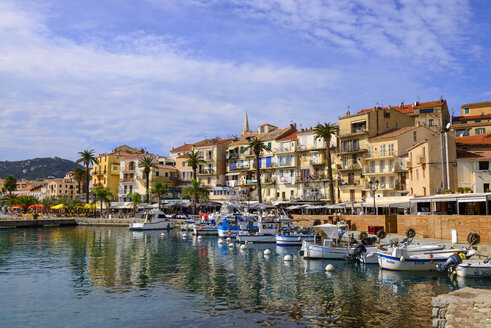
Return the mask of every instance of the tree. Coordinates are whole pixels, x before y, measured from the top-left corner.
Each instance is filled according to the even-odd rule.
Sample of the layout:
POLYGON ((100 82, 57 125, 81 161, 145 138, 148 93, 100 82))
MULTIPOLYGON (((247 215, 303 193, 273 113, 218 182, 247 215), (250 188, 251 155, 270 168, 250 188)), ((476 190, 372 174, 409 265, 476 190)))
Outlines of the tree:
POLYGON ((316 138, 322 138, 326 143, 326 152, 328 172, 330 200, 330 203, 333 204, 335 203, 334 194, 334 186, 332 170, 331 153, 330 146, 332 138, 338 134, 339 130, 338 126, 332 123, 328 123, 320 124, 320 123, 314 128, 316 138))
POLYGON ((195 179, 191 180, 191 185, 187 186, 182 189, 182 193, 183 197, 189 197, 193 206, 193 213, 196 214, 196 205, 201 199, 205 201, 209 200, 208 199, 209 190, 205 188, 203 188, 201 182, 199 182, 195 179))
POLYGON ((85 165, 86 171, 86 202, 88 205, 89 201, 89 187, 90 183, 89 178, 90 177, 89 170, 89 166, 92 164, 97 164, 99 163, 96 157, 95 158, 95 154, 94 150, 85 150, 78 153, 80 157, 76 162, 77 164, 81 163, 85 165))
POLYGON ((157 198, 158 202, 159 209, 160 211, 161 204, 161 200, 162 196, 163 196, 170 192, 170 189, 169 189, 167 184, 163 184, 163 183, 159 181, 152 183, 152 187, 150 191, 151 193, 154 197, 152 198, 157 198))
POLYGON ((101 213, 102 215, 103 204, 106 204, 106 209, 108 209, 113 195, 112 194, 109 189, 110 188, 105 188, 101 187, 103 188, 95 188, 95 192, 94 203, 95 203, 100 200, 101 206, 101 213))
POLYGON ((51 205, 52 206, 56 205, 60 203, 59 199, 56 198, 52 196, 50 197, 46 197, 41 200, 40 199, 40 203, 44 206, 45 209, 49 209, 51 205))
POLYGON ((68 196, 63 196, 57 200, 56 203, 59 204, 63 204, 66 209, 71 210, 76 209, 74 208, 80 207, 83 203, 80 199, 76 198, 72 198, 68 196))
POLYGON ((258 194, 258 199, 259 203, 262 203, 262 195, 261 184, 260 175, 259 158, 261 151, 270 151, 270 150, 265 143, 256 137, 249 142, 247 148, 246 146, 246 150, 251 150, 254 152, 255 156, 256 181, 258 194))
POLYGON ((193 179, 196 179, 197 171, 199 165, 205 163, 202 156, 199 152, 195 152, 193 149, 191 152, 186 155, 187 156, 188 166, 191 166, 193 171, 193 179))
POLYGON ((71 177, 77 182, 78 186, 78 194, 81 194, 81 184, 82 182, 85 178, 86 173, 84 168, 80 166, 78 166, 74 168, 71 174, 71 177))
POLYGON ((15 205, 16 201, 18 196, 15 194, 8 194, 4 196, 3 196, 0 202, 2 205, 6 205, 10 206, 15 205))
POLYGON ((6 179, 2 188, 2 193, 8 192, 11 195, 13 191, 15 191, 17 188, 17 179, 12 175, 8 175, 6 179))
POLYGON ((20 196, 16 198, 15 205, 17 205, 21 207, 23 209, 24 213, 28 211, 27 210, 29 206, 37 204, 38 202, 37 198, 36 198, 32 196, 20 196))
POLYGON ((154 159, 152 156, 146 156, 142 158, 141 158, 138 165, 140 169, 141 168, 142 168, 146 178, 146 202, 148 203, 150 202, 149 195, 149 185, 150 175, 151 169, 156 168, 156 166, 154 162, 153 163, 154 159))
POLYGON ((133 211, 134 215, 136 212, 137 206, 140 202, 141 204, 141 195, 139 193, 135 192, 131 193, 127 194, 129 195, 126 195, 132 199, 133 211))

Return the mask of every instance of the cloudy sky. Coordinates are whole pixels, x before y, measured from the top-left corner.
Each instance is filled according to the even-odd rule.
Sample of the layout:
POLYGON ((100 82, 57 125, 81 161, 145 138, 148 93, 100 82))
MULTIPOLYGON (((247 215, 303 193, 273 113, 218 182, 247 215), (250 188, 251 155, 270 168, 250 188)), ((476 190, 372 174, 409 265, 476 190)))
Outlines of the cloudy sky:
POLYGON ((61 157, 76 160, 78 151, 88 148, 102 154, 121 144, 146 148, 153 153, 166 155, 171 147, 215 136, 226 137, 240 132, 246 109, 252 128, 266 122, 281 126, 294 122, 305 127, 328 121, 334 122, 350 108, 352 112, 379 104, 383 105, 436 100, 443 96, 458 115, 462 103, 491 100, 491 20, 491 0, 355 0, 351 1, 317 0, 60 0, 0 0, 0 160, 18 160, 36 157, 61 157))

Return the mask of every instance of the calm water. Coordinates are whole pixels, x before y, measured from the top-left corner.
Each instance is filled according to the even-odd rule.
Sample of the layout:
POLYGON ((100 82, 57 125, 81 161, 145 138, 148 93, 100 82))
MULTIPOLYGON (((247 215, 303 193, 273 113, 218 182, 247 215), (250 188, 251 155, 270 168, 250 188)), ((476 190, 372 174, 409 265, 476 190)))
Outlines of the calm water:
POLYGON ((158 232, 130 232, 124 228, 90 227, 75 227, 0 231, 0 327, 95 327, 245 327, 266 326, 297 327, 302 326, 365 327, 426 327, 431 325, 431 297, 465 286, 491 288, 491 282, 481 279, 452 281, 444 275, 387 272, 377 268, 348 264, 341 261, 306 261, 295 255, 293 263, 284 263, 282 259, 285 254, 297 252, 297 248, 282 248, 270 245, 274 254, 267 259, 261 254, 267 246, 251 246, 245 251, 217 245, 217 237, 182 239, 179 232, 172 232, 163 239, 158 232), (337 268, 332 274, 326 274, 323 267, 332 262, 337 268))

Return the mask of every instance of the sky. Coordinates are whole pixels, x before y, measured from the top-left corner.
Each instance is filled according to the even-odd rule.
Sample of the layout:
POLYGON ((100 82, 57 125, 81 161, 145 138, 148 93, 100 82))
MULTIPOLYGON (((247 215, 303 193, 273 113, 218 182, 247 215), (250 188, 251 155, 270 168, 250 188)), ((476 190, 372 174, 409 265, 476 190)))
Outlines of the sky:
POLYGON ((459 116, 461 104, 491 100, 491 0, 355 0, 349 1, 321 0, 27 0, 0 0, 0 160, 20 160, 37 157, 59 157, 75 160, 80 150, 93 149, 96 154, 108 152, 120 145, 144 147, 151 153, 165 155, 174 147, 212 137, 227 137, 240 134, 246 110, 252 130, 265 122, 284 128, 293 121, 300 128, 313 126, 320 122, 335 122, 349 110, 353 112, 374 106, 446 99, 451 113, 459 116))

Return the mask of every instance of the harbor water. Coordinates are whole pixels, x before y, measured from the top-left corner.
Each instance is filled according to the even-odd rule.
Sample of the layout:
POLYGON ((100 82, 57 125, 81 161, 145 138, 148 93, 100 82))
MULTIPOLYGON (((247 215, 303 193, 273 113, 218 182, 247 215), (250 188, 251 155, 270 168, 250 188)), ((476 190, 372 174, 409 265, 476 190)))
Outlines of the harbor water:
POLYGON ((298 256, 296 247, 277 247, 273 244, 257 246, 248 244, 245 250, 218 243, 218 237, 183 238, 181 232, 135 232, 119 227, 78 227, 0 230, 0 327, 263 327, 267 326, 290 327, 431 327, 431 298, 465 286, 491 289, 491 281, 483 279, 451 279, 445 274, 382 271, 376 266, 365 266, 338 261, 306 260, 298 256), (335 271, 326 273, 324 269, 328 263, 334 264, 335 271), (284 262, 283 256, 293 254, 293 262, 284 262), (262 253, 269 247, 273 253, 267 257, 262 253))

